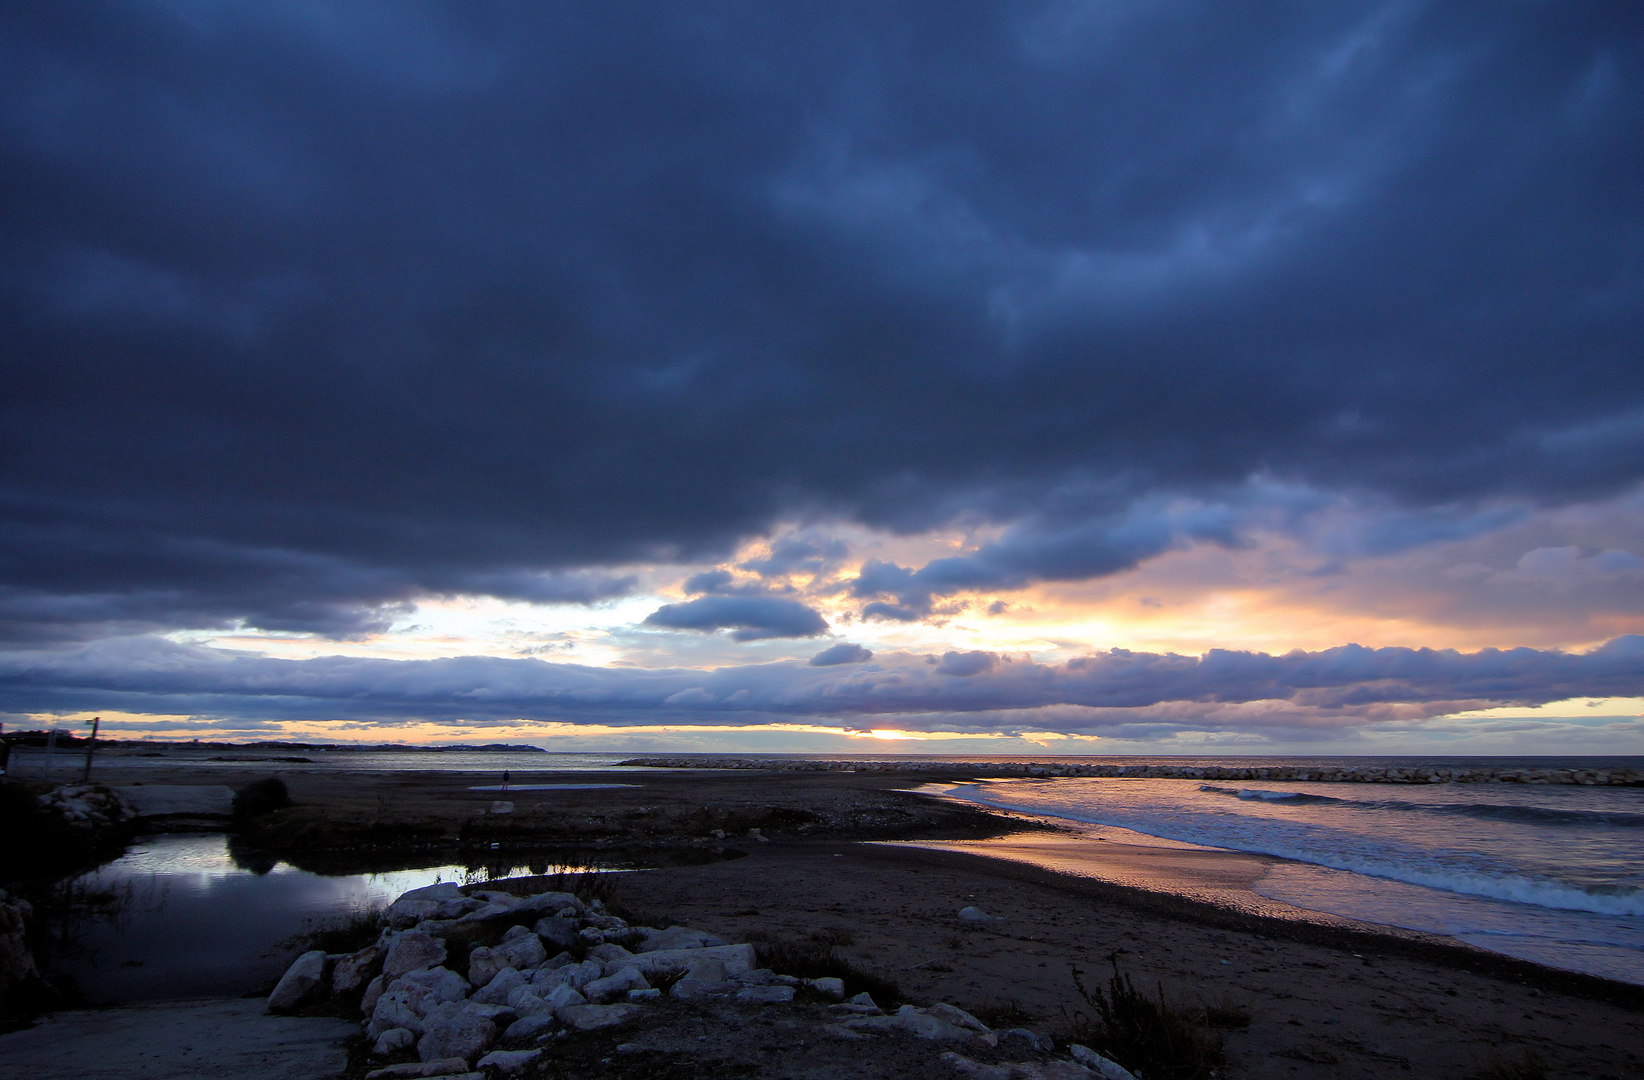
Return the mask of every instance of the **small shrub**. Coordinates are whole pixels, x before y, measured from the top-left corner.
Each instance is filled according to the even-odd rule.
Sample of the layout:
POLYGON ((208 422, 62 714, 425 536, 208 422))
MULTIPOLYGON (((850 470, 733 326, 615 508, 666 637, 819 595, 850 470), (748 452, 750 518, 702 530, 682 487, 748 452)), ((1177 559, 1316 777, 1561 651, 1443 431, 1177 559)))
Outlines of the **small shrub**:
POLYGON ((284 782, 276 777, 268 777, 246 785, 235 792, 232 804, 232 813, 235 818, 243 821, 258 817, 294 805, 284 782))
POLYGON ((1208 1027, 1222 1029, 1244 1029, 1250 1026, 1253 1018, 1250 1009, 1236 1002, 1224 1001, 1205 1005, 1205 1019, 1208 1027))
POLYGON ((991 1028, 1006 1028, 1026 1026, 1035 1022, 1038 1018, 1027 1011, 1021 1002, 1015 999, 991 999, 967 1008, 969 1012, 991 1028))
POLYGON ((855 939, 854 932, 844 927, 831 927, 811 932, 809 936, 811 940, 821 945, 830 946, 848 946, 854 943, 855 939))
POLYGON ((358 910, 339 921, 312 927, 299 936, 299 940, 306 941, 306 948, 323 950, 328 953, 351 953, 377 941, 382 929, 382 909, 374 907, 358 910))
POLYGON ((1151 1080, 1210 1080, 1226 1061, 1222 1042, 1190 1011, 1168 1002, 1161 986, 1152 998, 1138 990, 1130 978, 1119 970, 1116 956, 1107 988, 1086 989, 1079 968, 1072 969, 1076 989, 1095 1015, 1074 1017, 1070 1040, 1092 1046, 1130 1071, 1151 1080))
POLYGON ((779 973, 804 978, 837 977, 844 982, 847 996, 867 991, 880 1006, 901 1001, 900 987, 891 979, 881 974, 858 968, 836 952, 833 947, 813 941, 768 940, 756 943, 756 953, 760 964, 779 973))
POLYGON ((1484 1066, 1473 1074, 1476 1080, 1548 1080, 1547 1066, 1543 1058, 1534 1050, 1525 1050, 1519 1059, 1511 1059, 1492 1052, 1486 1059, 1484 1066))

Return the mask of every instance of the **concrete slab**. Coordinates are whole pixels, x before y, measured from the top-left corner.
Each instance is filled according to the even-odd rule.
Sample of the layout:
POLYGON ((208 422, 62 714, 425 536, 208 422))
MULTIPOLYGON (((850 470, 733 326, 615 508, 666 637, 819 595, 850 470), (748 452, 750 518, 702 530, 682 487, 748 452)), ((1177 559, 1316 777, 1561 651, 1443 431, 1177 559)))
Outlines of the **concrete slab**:
POLYGON ((157 817, 175 815, 202 816, 229 816, 232 811, 233 792, 228 786, 214 785, 136 785, 118 787, 114 789, 132 802, 140 817, 157 817))
POLYGON ((341 1073, 348 1061, 343 1041, 360 1030, 356 1024, 337 1018, 268 1016, 261 998, 158 1003, 101 1010, 67 1011, 48 1016, 31 1029, 0 1035, 0 1076, 45 1080, 321 1080, 341 1073))

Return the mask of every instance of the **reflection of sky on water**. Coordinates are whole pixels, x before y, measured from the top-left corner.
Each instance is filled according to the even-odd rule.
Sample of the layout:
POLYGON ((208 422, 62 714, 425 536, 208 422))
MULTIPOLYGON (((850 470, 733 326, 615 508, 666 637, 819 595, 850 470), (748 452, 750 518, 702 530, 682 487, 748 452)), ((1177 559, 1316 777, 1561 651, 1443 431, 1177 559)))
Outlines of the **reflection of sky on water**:
POLYGON ((279 864, 265 875, 235 866, 223 834, 159 836, 143 840, 126 855, 79 880, 85 887, 117 889, 125 900, 117 917, 89 920, 76 928, 73 940, 58 962, 91 1000, 129 1001, 246 993, 278 975, 290 957, 276 946, 316 925, 340 921, 358 910, 387 903, 404 891, 442 880, 467 880, 464 867, 452 865, 380 873, 327 877, 279 864))

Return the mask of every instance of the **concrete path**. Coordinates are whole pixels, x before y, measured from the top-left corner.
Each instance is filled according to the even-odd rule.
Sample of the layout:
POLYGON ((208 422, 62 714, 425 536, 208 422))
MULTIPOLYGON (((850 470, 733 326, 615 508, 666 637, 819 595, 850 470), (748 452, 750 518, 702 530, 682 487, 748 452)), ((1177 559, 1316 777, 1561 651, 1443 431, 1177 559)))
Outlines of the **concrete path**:
POLYGON ((108 1009, 61 1012, 44 1018, 34 1028, 0 1035, 0 1076, 22 1080, 319 1080, 339 1074, 348 1064, 343 1040, 360 1030, 356 1024, 337 1018, 276 1017, 266 1015, 262 998, 171 1002, 108 1009))
POLYGON ((233 792, 229 787, 218 785, 135 785, 118 787, 114 789, 132 802, 140 817, 152 817, 174 815, 199 816, 228 816, 232 813, 233 792))

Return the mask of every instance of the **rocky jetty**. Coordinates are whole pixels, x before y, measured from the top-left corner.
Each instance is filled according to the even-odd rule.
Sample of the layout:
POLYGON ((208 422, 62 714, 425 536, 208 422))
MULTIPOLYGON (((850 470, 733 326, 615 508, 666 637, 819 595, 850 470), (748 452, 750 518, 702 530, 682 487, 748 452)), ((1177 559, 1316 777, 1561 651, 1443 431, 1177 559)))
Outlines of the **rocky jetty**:
POLYGON ((1010 1080, 1124 1080, 1130 1076, 1120 1065, 1081 1045, 1059 1056, 1048 1036, 1020 1028, 997 1032, 963 1009, 944 1002, 886 1010, 865 991, 846 998, 848 986, 840 977, 801 978, 759 966, 754 944, 727 942, 707 932, 677 925, 664 928, 632 925, 605 910, 601 902, 558 891, 530 892, 443 883, 406 892, 385 910, 379 939, 352 954, 307 951, 292 963, 267 1000, 268 1012, 357 1011, 378 1065, 366 1080, 436 1077, 533 1076, 543 1072, 578 1034, 622 1030, 621 1053, 638 1051, 648 1028, 660 1030, 684 1011, 698 1024, 704 1014, 714 1017, 727 1039, 737 1039, 751 1011, 785 1010, 836 1044, 888 1038, 928 1048, 927 1061, 957 1076, 1010 1080))
POLYGON ((902 761, 805 760, 702 755, 636 758, 623 761, 620 765, 656 768, 756 770, 780 772, 834 772, 922 774, 944 777, 989 777, 1057 778, 1066 777, 1140 778, 1235 781, 1294 781, 1409 784, 1467 783, 1504 783, 1600 786, 1644 786, 1644 769, 1519 769, 1362 766, 1357 767, 1130 765, 1063 763, 1012 763, 912 760, 902 761))

